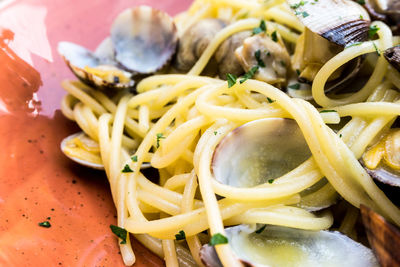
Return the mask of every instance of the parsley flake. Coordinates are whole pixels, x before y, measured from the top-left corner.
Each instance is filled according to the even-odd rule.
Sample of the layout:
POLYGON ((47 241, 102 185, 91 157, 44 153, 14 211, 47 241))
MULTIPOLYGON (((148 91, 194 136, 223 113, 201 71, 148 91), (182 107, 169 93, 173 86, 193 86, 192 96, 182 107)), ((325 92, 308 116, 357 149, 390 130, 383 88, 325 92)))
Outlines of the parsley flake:
POLYGON ((259 50, 257 50, 254 55, 255 55, 255 57, 257 61, 258 66, 263 67, 265 67, 265 64, 261 58, 261 51, 259 50))
POLYGON ((156 147, 159 148, 160 146, 160 141, 161 139, 165 139, 165 138, 162 133, 158 133, 156 136, 157 140, 156 138, 156 147))
POLYGON ((259 27, 254 28, 252 32, 254 34, 252 35, 258 34, 262 32, 266 32, 266 25, 264 20, 261 20, 259 27))
POLYGON ((122 244, 126 244, 127 235, 127 231, 125 229, 118 226, 112 225, 110 225, 111 230, 115 235, 121 239, 123 240, 119 243, 122 244))
POLYGON ((320 113, 325 113, 336 112, 336 110, 321 110, 320 113))
POLYGON ((357 4, 358 3, 361 5, 365 5, 366 1, 365 3, 365 0, 357 0, 357 4))
POLYGON ((46 228, 50 228, 51 226, 51 225, 49 221, 46 221, 38 223, 39 226, 46 228))
POLYGON ((128 164, 125 164, 125 165, 121 172, 124 173, 132 173, 133 171, 128 164))
POLYGON ((350 44, 349 44, 345 46, 345 49, 351 47, 361 45, 362 42, 355 42, 350 44))
POLYGON ((275 30, 271 35, 272 40, 275 42, 279 41, 278 40, 277 33, 275 30))
POLYGON ((252 67, 243 77, 240 81, 240 84, 244 83, 247 80, 252 78, 258 70, 259 68, 258 64, 257 66, 252 67))
POLYGON ((339 137, 342 138, 342 134, 339 134, 339 137))
POLYGON ((219 233, 217 233, 212 236, 210 240, 209 245, 213 246, 221 244, 227 244, 228 242, 228 238, 223 235, 219 233))
POLYGON ((137 162, 138 160, 138 159, 137 155, 135 155, 131 157, 131 159, 133 162, 137 162))
POLYGON ((292 84, 288 86, 288 88, 297 90, 300 89, 300 84, 298 83, 294 83, 296 84, 292 84))
POLYGON ((368 35, 371 40, 372 36, 373 38, 374 36, 380 29, 377 25, 373 25, 369 27, 368 35))
POLYGON ((228 73, 226 76, 227 76, 228 88, 230 88, 234 85, 236 84, 237 76, 233 74, 228 73))
POLYGON ((257 234, 260 234, 261 233, 265 230, 266 226, 266 224, 265 224, 254 232, 257 234))
POLYGON ((267 96, 267 101, 270 103, 272 103, 276 101, 272 99, 268 97, 267 96))
POLYGON ((382 55, 381 54, 381 53, 375 43, 373 43, 373 45, 378 56, 382 55))
POLYGON ((214 135, 217 135, 219 133, 216 131, 214 131, 214 135))
POLYGON ((185 240, 186 238, 185 232, 182 230, 180 230, 178 234, 175 234, 176 241, 177 240, 185 240))
POLYGON ((273 183, 275 179, 269 179, 268 182, 270 184, 272 184, 273 183))
POLYGON ((303 18, 309 17, 308 16, 310 15, 305 11, 300 14, 304 17, 303 18))

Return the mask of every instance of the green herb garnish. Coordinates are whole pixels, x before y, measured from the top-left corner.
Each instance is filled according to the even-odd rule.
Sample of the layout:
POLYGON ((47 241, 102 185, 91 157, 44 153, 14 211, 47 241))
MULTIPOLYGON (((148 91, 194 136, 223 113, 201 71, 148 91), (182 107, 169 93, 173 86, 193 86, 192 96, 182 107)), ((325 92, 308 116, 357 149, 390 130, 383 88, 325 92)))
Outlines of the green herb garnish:
POLYGON ((304 6, 307 2, 301 1, 299 3, 289 6, 293 9, 296 9, 300 7, 300 6, 304 6))
POLYGON ((39 226, 46 228, 50 228, 51 226, 51 225, 49 221, 46 221, 38 223, 39 226))
POLYGON ((272 99, 268 97, 267 96, 267 101, 270 103, 272 103, 276 101, 272 99))
POLYGON ((366 1, 365 3, 365 0, 357 0, 357 4, 358 3, 361 5, 365 5, 366 1))
POLYGON ((266 224, 265 224, 257 230, 255 232, 256 234, 260 234, 261 233, 265 230, 266 226, 266 224))
POLYGON ((110 225, 111 230, 115 235, 121 239, 123 240, 119 243, 122 244, 126 244, 127 235, 127 231, 123 228, 122 228, 114 225, 110 225))
POLYGON ((266 32, 266 25, 264 20, 261 20, 259 27, 254 28, 252 32, 254 35, 257 34, 258 34, 262 32, 266 32))
POLYGON ((345 46, 345 49, 350 47, 357 46, 362 44, 362 42, 356 42, 349 44, 345 46))
POLYGON ((305 11, 304 10, 301 14, 303 17, 304 18, 308 17, 310 15, 305 11))
POLYGON ((252 78, 258 70, 259 68, 258 64, 257 66, 252 67, 243 77, 240 81, 240 84, 244 83, 247 80, 252 78))
POLYGON ((375 43, 373 43, 373 47, 374 45, 375 50, 379 57, 381 54, 381 53, 375 43))
POLYGON ((321 110, 320 113, 324 113, 337 112, 336 110, 321 110))
POLYGON ((228 73, 226 76, 227 76, 228 88, 230 88, 234 85, 236 84, 237 76, 233 74, 228 73))
POLYGON ((274 181, 274 179, 269 179, 268 182, 270 184, 272 184, 274 181))
POLYGON ((185 240, 186 238, 185 232, 182 230, 180 230, 178 234, 175 234, 176 241, 177 240, 185 240))
POLYGON ((254 55, 255 55, 255 57, 257 61, 258 66, 263 67, 265 67, 265 64, 261 58, 261 51, 259 50, 257 50, 254 55))
POLYGON ((373 38, 374 36, 380 29, 377 25, 373 25, 369 27, 368 35, 371 40, 372 36, 373 38))
POLYGON ((156 138, 156 147, 159 148, 160 146, 160 141, 161 139, 165 139, 165 138, 162 133, 158 133, 156 136, 157 140, 156 138))
POLYGON ((296 69, 296 73, 299 77, 301 73, 299 69, 296 69))
POLYGON ((275 42, 279 41, 278 40, 277 33, 275 30, 271 35, 272 40, 275 42))
POLYGON ((217 233, 212 236, 210 240, 209 245, 213 246, 221 244, 227 244, 228 242, 228 238, 223 235, 219 233, 217 233))
POLYGON ((138 159, 137 155, 135 155, 131 157, 131 159, 133 162, 137 162, 138 160, 138 159))
POLYGON ((127 163, 122 170, 121 172, 124 173, 132 173, 133 171, 127 163))
POLYGON ((214 135, 217 135, 219 133, 216 131, 214 131, 214 135))
POLYGON ((300 84, 298 83, 294 83, 296 84, 292 84, 288 86, 288 88, 297 90, 300 89, 300 84))

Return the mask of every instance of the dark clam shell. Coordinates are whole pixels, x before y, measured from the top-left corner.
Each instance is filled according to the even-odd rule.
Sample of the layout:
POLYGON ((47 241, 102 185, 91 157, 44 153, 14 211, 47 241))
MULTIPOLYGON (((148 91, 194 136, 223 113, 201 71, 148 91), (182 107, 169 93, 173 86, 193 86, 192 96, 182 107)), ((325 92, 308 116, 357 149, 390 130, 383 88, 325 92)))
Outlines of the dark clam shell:
POLYGON ((400 247, 400 230, 395 226, 391 224, 385 219, 381 216, 369 208, 361 204, 361 210, 362 220, 364 224, 369 242, 379 262, 382 267, 396 266, 400 266, 400 253, 397 251, 400 247))
POLYGON ((395 68, 399 71, 400 71, 400 46, 394 46, 396 47, 392 47, 386 50, 385 49, 384 55, 388 62, 395 68))

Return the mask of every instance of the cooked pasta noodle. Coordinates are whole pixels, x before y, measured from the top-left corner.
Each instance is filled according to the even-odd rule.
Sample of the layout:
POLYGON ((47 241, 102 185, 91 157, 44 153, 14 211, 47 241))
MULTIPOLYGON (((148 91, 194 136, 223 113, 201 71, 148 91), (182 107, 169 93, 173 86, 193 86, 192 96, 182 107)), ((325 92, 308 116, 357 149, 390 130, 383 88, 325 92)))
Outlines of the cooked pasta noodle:
MULTIPOLYGON (((332 204, 338 193, 356 208, 363 204, 371 207, 400 226, 400 211, 373 182, 358 160, 379 135, 389 127, 400 113, 399 96, 400 76, 381 55, 377 59, 369 79, 359 91, 342 95, 327 93, 323 90, 331 74, 354 58, 374 52, 376 46, 382 51, 400 42, 398 36, 393 37, 390 28, 382 22, 372 22, 379 28, 378 39, 347 48, 329 60, 317 73, 312 85, 313 100, 324 109, 318 109, 307 101, 290 97, 272 84, 250 79, 229 88, 226 81, 200 75, 221 43, 233 34, 258 27, 261 18, 265 20, 269 32, 275 30, 288 43, 294 45, 305 28, 282 0, 272 0, 263 5, 260 1, 196 0, 188 11, 178 15, 175 20, 180 34, 202 18, 224 16, 232 20, 230 24, 217 33, 188 74, 157 74, 141 80, 136 87, 136 96, 125 90, 114 97, 76 81, 63 81, 62 86, 68 93, 61 102, 61 109, 64 115, 77 123, 84 133, 99 144, 101 160, 109 181, 113 198, 118 214, 118 226, 125 229, 156 254, 165 259, 167 266, 177 266, 184 263, 189 266, 202 265, 199 255, 202 232, 208 230, 210 235, 224 232, 224 226, 245 223, 261 223, 316 230, 327 229, 333 225, 333 217, 329 209, 317 215, 302 208, 303 206, 332 204), (244 123, 263 118, 290 118, 297 122, 312 154, 309 159, 291 171, 269 183, 247 188, 240 188, 220 183, 214 177, 210 167, 216 146, 230 132, 244 123), (158 169, 159 182, 149 179, 141 168, 145 162, 158 169), (302 197, 300 193, 321 181, 325 177, 328 182, 313 193, 302 197), (180 231, 184 231, 189 252, 174 239, 180 231), (352 118, 335 133, 327 124, 338 124, 347 115, 352 118), (120 172, 127 165, 132 172, 120 172), (318 112, 326 109, 334 110, 327 113, 318 112), (267 99, 273 99, 273 103, 268 103, 267 99)), ((223 266, 242 266, 233 255, 229 243, 215 247, 223 266)), ((357 209, 350 208, 339 229, 352 236, 358 214, 357 209)), ((136 260, 128 235, 127 244, 119 244, 125 265, 132 265, 136 260)))

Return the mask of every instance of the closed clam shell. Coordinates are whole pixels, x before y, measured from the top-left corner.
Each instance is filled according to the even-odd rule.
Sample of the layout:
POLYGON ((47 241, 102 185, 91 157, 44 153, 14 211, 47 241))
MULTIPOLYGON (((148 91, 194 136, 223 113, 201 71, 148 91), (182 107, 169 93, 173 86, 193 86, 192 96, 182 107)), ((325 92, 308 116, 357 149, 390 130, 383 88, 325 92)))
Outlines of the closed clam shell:
POLYGON ((111 28, 111 38, 113 47, 115 51, 115 59, 125 68, 133 72, 144 74, 152 73, 160 69, 171 59, 175 52, 178 40, 177 34, 177 30, 172 18, 167 14, 163 12, 147 6, 140 6, 134 8, 128 9, 121 13, 114 21, 111 28))
POLYGON ((360 5, 355 2, 347 0, 329 0, 309 1, 289 0, 287 1, 297 16, 303 24, 313 32, 339 45, 344 46, 351 43, 367 40, 370 23, 369 15, 360 5))

